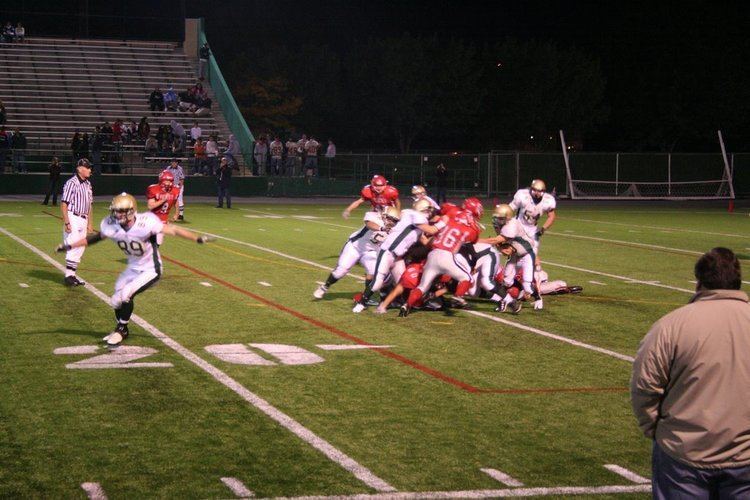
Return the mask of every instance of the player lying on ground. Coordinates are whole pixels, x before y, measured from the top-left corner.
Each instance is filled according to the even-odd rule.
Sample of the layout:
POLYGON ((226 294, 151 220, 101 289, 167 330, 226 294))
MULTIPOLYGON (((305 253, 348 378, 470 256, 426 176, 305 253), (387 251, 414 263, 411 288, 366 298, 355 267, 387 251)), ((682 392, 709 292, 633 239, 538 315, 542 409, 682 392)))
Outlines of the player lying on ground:
POLYGON ((202 244, 210 240, 208 236, 200 236, 190 231, 171 225, 166 225, 155 215, 151 212, 138 213, 136 199, 127 193, 123 193, 114 197, 110 206, 110 215, 102 220, 99 232, 94 233, 71 244, 63 244, 56 247, 56 252, 64 252, 71 249, 95 244, 104 239, 112 239, 127 257, 128 263, 126 269, 117 279, 114 293, 109 301, 114 310, 117 321, 115 329, 103 339, 109 347, 116 347, 129 335, 128 324, 134 308, 134 297, 155 284, 161 277, 162 264, 157 245, 157 236, 161 233, 182 238, 202 244))

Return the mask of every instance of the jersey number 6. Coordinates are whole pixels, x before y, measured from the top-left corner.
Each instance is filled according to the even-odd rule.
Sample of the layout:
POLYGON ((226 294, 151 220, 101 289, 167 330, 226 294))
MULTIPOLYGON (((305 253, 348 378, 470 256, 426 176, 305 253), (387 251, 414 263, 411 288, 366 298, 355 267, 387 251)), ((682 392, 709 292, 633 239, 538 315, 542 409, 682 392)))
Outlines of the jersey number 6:
POLYGON ((140 242, 135 241, 131 241, 129 248, 127 242, 122 240, 118 240, 117 243, 118 246, 125 254, 130 255, 143 256, 144 252, 143 248, 140 242))

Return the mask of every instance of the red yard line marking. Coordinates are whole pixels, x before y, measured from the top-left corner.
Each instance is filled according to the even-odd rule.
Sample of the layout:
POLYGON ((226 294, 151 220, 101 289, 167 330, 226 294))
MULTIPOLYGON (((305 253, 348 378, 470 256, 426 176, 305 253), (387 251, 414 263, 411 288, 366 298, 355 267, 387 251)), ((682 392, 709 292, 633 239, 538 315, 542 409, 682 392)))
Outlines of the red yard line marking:
POLYGON ((606 392, 625 392, 629 391, 629 387, 579 387, 577 388, 544 388, 522 389, 478 389, 477 393, 506 394, 523 394, 546 393, 583 393, 606 392))
POLYGON ((449 376, 396 353, 382 348, 378 348, 366 341, 304 314, 237 286, 222 279, 200 270, 162 254, 162 258, 200 276, 207 278, 230 289, 254 299, 276 309, 287 313, 299 319, 340 337, 361 345, 366 346, 385 357, 393 359, 418 370, 437 379, 471 393, 479 392, 478 388, 449 376))

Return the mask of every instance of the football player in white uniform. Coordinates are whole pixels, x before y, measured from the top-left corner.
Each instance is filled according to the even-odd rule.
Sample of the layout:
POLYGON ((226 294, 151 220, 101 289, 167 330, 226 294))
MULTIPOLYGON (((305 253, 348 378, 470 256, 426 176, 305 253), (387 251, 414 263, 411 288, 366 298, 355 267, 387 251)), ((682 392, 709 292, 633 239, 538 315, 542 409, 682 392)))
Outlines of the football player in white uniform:
POLYGON ((395 207, 389 206, 382 212, 372 211, 366 212, 364 219, 364 226, 350 235, 340 254, 336 268, 330 274, 325 283, 319 286, 313 293, 314 298, 322 299, 330 287, 348 273, 355 264, 359 263, 365 268, 367 285, 372 280, 375 270, 375 263, 380 245, 386 237, 389 232, 400 219, 400 211, 395 207))
POLYGON ((425 199, 429 201, 435 210, 436 211, 440 209, 440 205, 433 199, 428 195, 425 187, 421 185, 414 185, 411 190, 411 194, 414 202, 415 202, 421 199, 425 199))
POLYGON ((366 285, 362 296, 352 310, 355 313, 360 313, 367 307, 367 303, 374 292, 378 292, 385 283, 396 261, 404 256, 411 246, 417 242, 423 234, 432 235, 436 234, 445 224, 441 226, 430 225, 428 221, 432 217, 434 210, 428 200, 419 200, 413 204, 413 209, 406 209, 401 211, 399 223, 395 225, 381 245, 376 260, 374 276, 372 282, 366 285))
POLYGON ((117 279, 114 293, 109 301, 114 310, 117 321, 115 329, 103 339, 109 347, 116 347, 129 336, 128 323, 134 308, 134 297, 156 283, 161 277, 162 264, 157 245, 157 235, 161 233, 176 236, 202 244, 210 240, 208 236, 200 236, 190 231, 171 225, 166 225, 152 212, 138 213, 136 199, 127 193, 123 193, 114 197, 110 206, 110 215, 102 220, 99 232, 91 234, 84 238, 69 244, 59 245, 55 251, 64 252, 71 248, 84 247, 106 239, 112 239, 125 254, 128 261, 127 268, 117 279))
POLYGON ((516 214, 517 219, 520 221, 527 233, 533 237, 533 247, 536 258, 539 253, 539 240, 546 230, 550 229, 556 218, 556 201, 554 197, 546 192, 546 185, 541 179, 536 179, 531 182, 530 187, 518 190, 510 204, 510 206, 516 214), (538 223, 541 216, 546 214, 548 216, 542 226, 538 228, 538 223))

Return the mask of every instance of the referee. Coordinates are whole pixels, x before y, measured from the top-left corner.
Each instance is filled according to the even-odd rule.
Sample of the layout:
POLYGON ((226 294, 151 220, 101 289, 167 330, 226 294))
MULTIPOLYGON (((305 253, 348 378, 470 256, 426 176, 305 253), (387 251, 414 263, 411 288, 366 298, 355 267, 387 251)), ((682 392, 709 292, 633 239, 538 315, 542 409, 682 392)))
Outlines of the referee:
MULTIPOLYGON (((91 174, 91 166, 87 158, 81 158, 76 164, 76 174, 64 184, 61 202, 62 219, 64 224, 63 239, 63 245, 70 245, 74 242, 86 237, 87 234, 92 232, 91 211, 93 193, 89 178, 91 174)), ((85 245, 67 251, 65 256, 66 264, 64 284, 68 286, 78 286, 86 284, 76 276, 76 271, 85 249, 85 245)))

